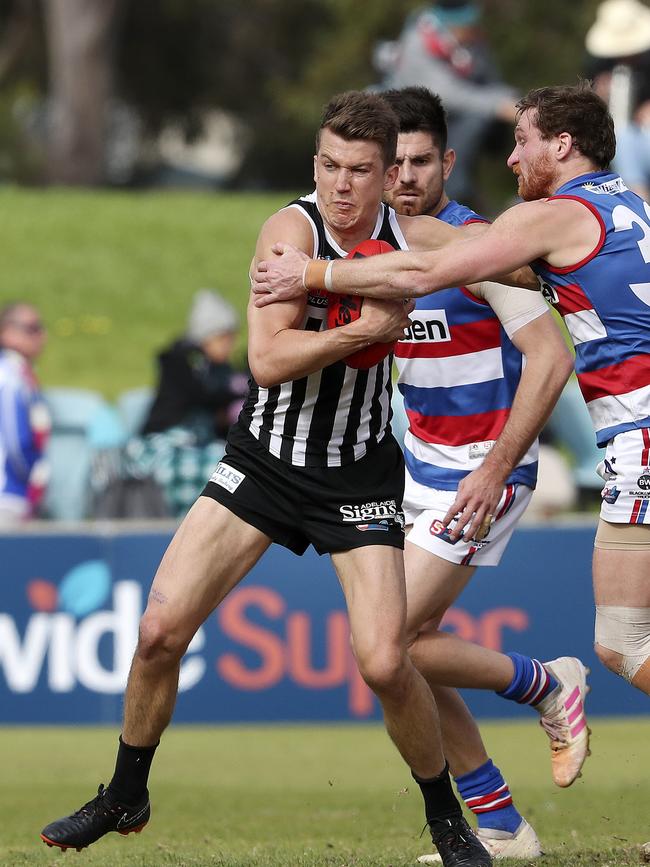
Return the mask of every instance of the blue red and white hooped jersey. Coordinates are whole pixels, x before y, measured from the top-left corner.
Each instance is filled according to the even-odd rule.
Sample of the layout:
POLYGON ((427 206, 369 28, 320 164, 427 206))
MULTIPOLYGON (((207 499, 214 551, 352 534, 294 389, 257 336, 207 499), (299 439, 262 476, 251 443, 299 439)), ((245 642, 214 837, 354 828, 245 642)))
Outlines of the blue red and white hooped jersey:
MULTIPOLYGON (((395 359, 399 374, 398 386, 403 396, 409 424, 404 443, 406 464, 411 477, 420 484, 440 490, 456 490, 460 481, 482 463, 507 421, 522 371, 522 356, 507 336, 497 316, 489 305, 464 288, 449 288, 418 299, 405 338, 396 344, 395 359)), ((534 489, 537 476, 537 440, 506 481, 511 484, 521 483, 534 489)), ((452 201, 437 215, 452 226, 486 221, 472 210, 452 201)))
POLYGON ((600 238, 593 251, 581 261, 569 267, 555 268, 543 261, 534 262, 532 268, 546 284, 543 289, 546 298, 562 315, 576 350, 576 375, 595 429, 597 444, 602 447, 615 436, 625 431, 650 427, 650 206, 627 188, 619 175, 606 171, 582 175, 561 186, 550 200, 566 198, 580 202, 591 211, 600 224, 600 238))
POLYGON ((44 468, 42 459, 50 430, 50 418, 37 382, 29 364, 16 351, 0 348, 0 507, 25 506, 25 517, 30 506, 35 506, 43 495, 44 468))

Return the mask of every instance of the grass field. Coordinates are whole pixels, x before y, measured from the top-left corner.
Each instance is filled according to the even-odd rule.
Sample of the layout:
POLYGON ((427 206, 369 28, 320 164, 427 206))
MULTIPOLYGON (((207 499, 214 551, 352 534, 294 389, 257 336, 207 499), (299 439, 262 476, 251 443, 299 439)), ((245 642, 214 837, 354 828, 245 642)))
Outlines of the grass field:
MULTIPOLYGON (((144 833, 123 838, 115 834, 80 853, 48 849, 37 836, 47 822, 80 806, 111 775, 117 731, 83 728, 4 728, 0 740, 1 785, 0 790, 0 865, 67 865, 205 867, 407 867, 428 847, 426 836, 417 839, 423 823, 420 795, 379 726, 193 728, 178 726, 166 734, 152 773, 153 816, 144 833)), ((592 755, 583 778, 566 791, 551 785, 545 736, 532 724, 488 724, 483 727, 488 748, 506 774, 520 809, 535 826, 548 854, 536 863, 543 867, 614 867, 640 864, 639 844, 650 838, 648 764, 650 756, 650 720, 640 718, 630 722, 595 720, 592 755)))
MULTIPOLYGON (((3 276, 0 282, 0 306, 12 299, 29 300, 40 308, 50 332, 50 342, 39 364, 39 376, 45 385, 66 385, 96 389, 111 399, 125 389, 153 382, 155 353, 172 338, 183 332, 191 296, 201 287, 214 287, 244 312, 248 296, 247 272, 259 228, 267 217, 291 198, 291 194, 275 195, 172 192, 140 193, 97 191, 25 190, 6 188, 0 192, 0 207, 8 217, 3 224, 3 276)), ((246 337, 242 333, 238 354, 244 358, 246 337)))

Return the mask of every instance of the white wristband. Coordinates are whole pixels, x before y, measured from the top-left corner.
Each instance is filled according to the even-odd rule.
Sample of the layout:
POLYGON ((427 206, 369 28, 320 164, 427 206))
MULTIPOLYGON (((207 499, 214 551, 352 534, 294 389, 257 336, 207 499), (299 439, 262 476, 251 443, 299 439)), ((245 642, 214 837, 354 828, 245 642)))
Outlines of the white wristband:
POLYGON ((309 266, 311 260, 307 260, 304 267, 302 274, 302 283, 303 289, 307 290, 306 279, 306 273, 309 266))
MULTIPOLYGON (((332 272, 333 264, 335 263, 331 259, 328 264, 324 273, 324 286, 327 291, 333 291, 332 272)), ((303 277, 304 280, 304 274, 303 277)))

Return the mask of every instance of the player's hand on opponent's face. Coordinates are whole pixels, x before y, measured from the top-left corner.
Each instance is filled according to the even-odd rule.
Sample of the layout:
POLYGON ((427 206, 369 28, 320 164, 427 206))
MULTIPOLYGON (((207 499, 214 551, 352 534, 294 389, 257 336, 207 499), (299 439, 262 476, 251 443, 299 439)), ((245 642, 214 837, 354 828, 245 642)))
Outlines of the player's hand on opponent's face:
POLYGON ((282 242, 276 242, 271 250, 275 254, 273 259, 259 262, 252 276, 252 289, 255 296, 255 306, 262 307, 277 301, 287 301, 301 296, 306 292, 303 280, 303 274, 309 258, 305 253, 290 244, 282 242))
POLYGON ((451 540, 457 540, 462 536, 465 541, 480 541, 487 536, 503 491, 505 482, 501 471, 496 471, 487 462, 459 482, 456 498, 442 521, 446 527, 456 518, 456 522, 450 532, 451 540))
POLYGON ((359 321, 359 327, 364 327, 369 343, 380 342, 387 343, 403 338, 405 330, 410 326, 409 314, 415 306, 413 301, 391 301, 372 298, 364 298, 359 321))

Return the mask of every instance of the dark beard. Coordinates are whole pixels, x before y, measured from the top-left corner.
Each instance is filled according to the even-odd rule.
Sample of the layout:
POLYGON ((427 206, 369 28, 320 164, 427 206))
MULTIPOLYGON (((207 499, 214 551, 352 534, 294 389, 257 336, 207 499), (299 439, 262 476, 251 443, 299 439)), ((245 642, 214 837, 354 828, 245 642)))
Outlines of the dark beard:
POLYGON ((534 168, 530 169, 526 179, 520 177, 519 195, 526 201, 533 201, 545 198, 551 195, 554 191, 556 187, 556 169, 549 156, 540 157, 534 168))
MULTIPOLYGON (((417 203, 414 202, 401 209, 398 213, 409 216, 431 215, 438 206, 442 196, 442 191, 436 196, 429 194, 428 195, 425 190, 424 194, 417 203)), ((391 206, 396 209, 396 204, 397 194, 394 192, 388 201, 391 206)), ((410 191, 411 188, 404 188, 404 191, 410 191)))

